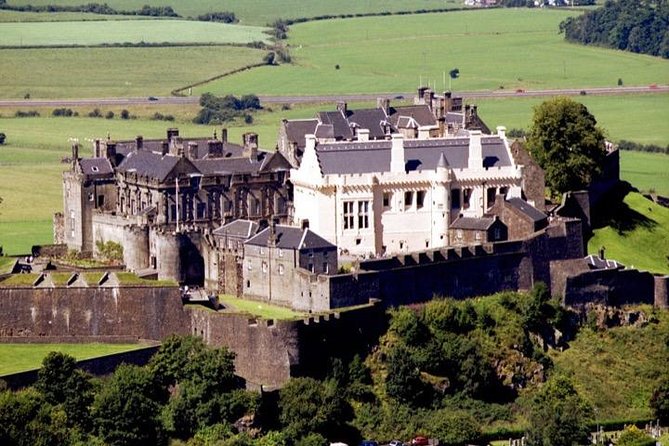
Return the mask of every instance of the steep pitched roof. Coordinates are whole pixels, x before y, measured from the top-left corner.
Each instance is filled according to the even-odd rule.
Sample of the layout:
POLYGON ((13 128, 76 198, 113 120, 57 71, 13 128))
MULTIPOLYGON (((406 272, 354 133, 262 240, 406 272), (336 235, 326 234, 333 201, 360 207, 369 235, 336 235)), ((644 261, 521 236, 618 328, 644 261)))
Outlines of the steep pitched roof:
POLYGON ((488 230, 493 224, 496 221, 495 218, 485 217, 481 218, 465 217, 458 217, 450 226, 451 229, 474 230, 488 230))
MULTIPOLYGON (((383 140, 381 141, 357 142, 322 144, 317 145, 316 152, 323 174, 352 174, 382 172, 390 172, 391 148, 391 141, 383 140)), ((469 155, 469 138, 437 138, 422 140, 410 139, 404 140, 406 167, 407 171, 420 170, 436 170, 442 153, 449 167, 454 169, 467 168, 469 155)), ((481 138, 484 163, 484 167, 499 167, 512 165, 511 161, 503 141, 498 136, 481 138)))
POLYGON ((546 219, 547 215, 537 209, 525 201, 519 198, 511 198, 506 200, 508 204, 515 208, 534 222, 538 222, 546 219))
POLYGON ((391 107, 389 110, 389 115, 392 126, 397 126, 400 117, 412 117, 417 122, 419 126, 426 126, 435 125, 437 121, 435 116, 427 105, 413 105, 409 106, 391 107))
POLYGON ((118 171, 124 173, 133 171, 142 176, 146 176, 157 180, 163 182, 178 165, 181 164, 182 170, 187 173, 199 173, 193 164, 185 158, 169 155, 162 155, 158 153, 141 150, 129 153, 118 167, 118 171))
MULTIPOLYGON (((302 229, 298 227, 275 225, 276 247, 284 249, 300 250, 307 249, 318 249, 327 248, 336 249, 336 246, 332 244, 309 229, 302 229)), ((247 241, 246 244, 265 247, 269 246, 269 240, 271 229, 272 228, 268 227, 247 241)))
POLYGON ((317 115, 320 123, 333 126, 334 137, 337 139, 351 140, 354 136, 348 122, 345 118, 341 111, 333 111, 329 112, 319 112, 317 115))
POLYGON ((284 126, 287 139, 291 142, 297 143, 298 148, 303 149, 305 146, 305 135, 310 134, 315 134, 318 121, 317 119, 297 119, 295 120, 285 120, 283 124, 284 126))
POLYGON ((372 139, 377 139, 385 137, 385 132, 382 124, 389 120, 383 110, 379 108, 374 108, 372 109, 361 109, 348 111, 346 118, 349 124, 361 128, 369 130, 369 137, 372 139))
POLYGON ((238 238, 248 239, 255 235, 259 227, 258 223, 249 220, 239 219, 231 222, 218 228, 212 232, 213 235, 219 237, 224 237, 226 236, 238 238))
POLYGON ((108 159, 104 158, 84 158, 79 160, 79 165, 83 174, 88 176, 94 178, 104 177, 113 175, 113 169, 108 159))

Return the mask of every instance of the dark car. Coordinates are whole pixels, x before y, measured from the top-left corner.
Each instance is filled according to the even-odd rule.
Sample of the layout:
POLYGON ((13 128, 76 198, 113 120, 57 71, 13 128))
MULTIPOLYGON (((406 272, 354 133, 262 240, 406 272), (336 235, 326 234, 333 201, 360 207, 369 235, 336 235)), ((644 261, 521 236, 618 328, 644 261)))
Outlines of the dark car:
POLYGON ((362 441, 361 441, 359 446, 378 446, 378 444, 376 441, 368 440, 364 440, 362 441))
POLYGON ((158 98, 154 96, 149 96, 148 99, 150 101, 158 101, 158 98))

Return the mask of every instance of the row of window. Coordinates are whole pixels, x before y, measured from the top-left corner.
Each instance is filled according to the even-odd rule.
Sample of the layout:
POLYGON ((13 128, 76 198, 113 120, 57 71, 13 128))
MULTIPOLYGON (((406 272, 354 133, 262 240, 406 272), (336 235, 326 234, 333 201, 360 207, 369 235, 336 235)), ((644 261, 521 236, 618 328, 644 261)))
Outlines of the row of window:
POLYGON ((370 201, 366 200, 359 201, 343 201, 343 217, 344 229, 364 229, 369 228, 369 221, 370 201))

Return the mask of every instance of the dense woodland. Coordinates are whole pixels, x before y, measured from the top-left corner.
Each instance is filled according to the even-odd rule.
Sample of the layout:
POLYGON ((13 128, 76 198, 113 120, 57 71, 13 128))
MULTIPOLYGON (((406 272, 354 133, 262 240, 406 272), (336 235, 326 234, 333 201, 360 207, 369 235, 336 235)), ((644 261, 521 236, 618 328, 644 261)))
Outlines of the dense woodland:
MULTIPOLYGON (((530 293, 501 293, 490 297, 461 301, 437 299, 422 306, 397 308, 388 312, 388 329, 370 353, 332 358, 325 376, 293 378, 279 392, 260 394, 243 390, 243 383, 233 375, 233 354, 224 349, 210 349, 197 337, 174 337, 166 340, 147 366, 121 366, 112 376, 96 379, 77 369, 73 357, 53 352, 44 361, 36 386, 19 391, 0 391, 0 445, 121 445, 326 446, 331 441, 343 441, 353 445, 365 437, 385 442, 392 439, 406 440, 420 434, 440 439, 442 445, 483 444, 490 439, 526 435, 531 444, 547 445, 584 444, 595 422, 593 405, 581 395, 569 376, 556 372, 547 351, 554 347, 566 348, 565 338, 558 341, 555 333, 576 334, 575 315, 561 308, 541 285, 530 293)), ((653 381, 657 390, 649 403, 657 414, 669 421, 669 379, 662 384, 659 374, 653 381)), ((666 324, 656 318, 654 330, 666 331, 666 324)), ((586 330, 597 330, 593 319, 588 321, 586 330)))
POLYGON ((587 12, 580 16, 568 18, 560 24, 560 30, 568 41, 589 45, 595 45, 657 56, 664 58, 669 58, 669 3, 665 0, 607 0, 603 7, 587 12))

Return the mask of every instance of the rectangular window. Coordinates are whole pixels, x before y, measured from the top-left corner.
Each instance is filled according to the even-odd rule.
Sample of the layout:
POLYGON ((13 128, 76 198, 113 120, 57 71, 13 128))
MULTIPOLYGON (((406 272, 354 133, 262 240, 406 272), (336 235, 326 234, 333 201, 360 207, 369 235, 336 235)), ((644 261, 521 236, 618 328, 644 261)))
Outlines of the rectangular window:
POLYGON ((202 219, 206 218, 206 203, 199 203, 198 202, 196 211, 197 215, 197 219, 202 219))
POLYGON ((263 273, 267 273, 268 267, 268 266, 267 262, 263 261, 262 264, 262 271, 263 273))
POLYGON ((384 192, 383 195, 383 208, 385 209, 389 209, 391 208, 392 192, 384 192))
POLYGON ((467 210, 470 206, 470 202, 472 191, 472 189, 468 188, 464 189, 463 190, 463 208, 467 210))
POLYGON ((416 205, 417 209, 419 209, 423 208, 424 204, 426 193, 425 191, 418 191, 416 194, 416 205))
POLYGON ((344 229, 354 229, 354 201, 343 201, 343 207, 344 229))
POLYGON ((494 188, 488 188, 487 191, 487 206, 488 208, 494 205, 497 192, 497 189, 493 187, 494 188))
POLYGON ((313 263, 309 263, 307 269, 311 272, 313 273, 314 271, 314 265, 313 263))
POLYGON ((358 201, 358 228, 360 229, 369 228, 369 201, 358 201))
POLYGON ((175 221, 177 217, 176 206, 177 205, 171 205, 170 208, 170 219, 173 221, 175 221))
POLYGON ((451 192, 451 208, 454 209, 459 209, 461 206, 461 195, 460 197, 461 190, 459 189, 452 189, 451 192))
POLYGON ((413 206, 413 191, 406 191, 404 195, 404 203, 405 209, 410 207, 413 206))
POLYGON ((475 235, 475 239, 478 241, 481 240, 481 233, 480 231, 476 231, 475 235))
POLYGON ((323 262, 323 266, 322 271, 326 274, 330 273, 329 272, 329 264, 327 262, 323 262))
POLYGON ((496 240, 501 240, 501 230, 499 227, 495 227, 493 233, 493 240, 498 241, 496 240))
POLYGON ((98 202, 97 206, 100 207, 104 206, 105 200, 105 196, 103 195, 98 195, 98 202))
POLYGON ((247 265, 248 272, 249 271, 253 270, 252 269, 252 264, 251 260, 248 260, 247 265))
POLYGON ((280 264, 278 266, 278 271, 279 275, 283 275, 284 273, 284 265, 280 264))
POLYGON ((283 251, 280 247, 278 250, 278 255, 279 257, 283 257, 283 251))

